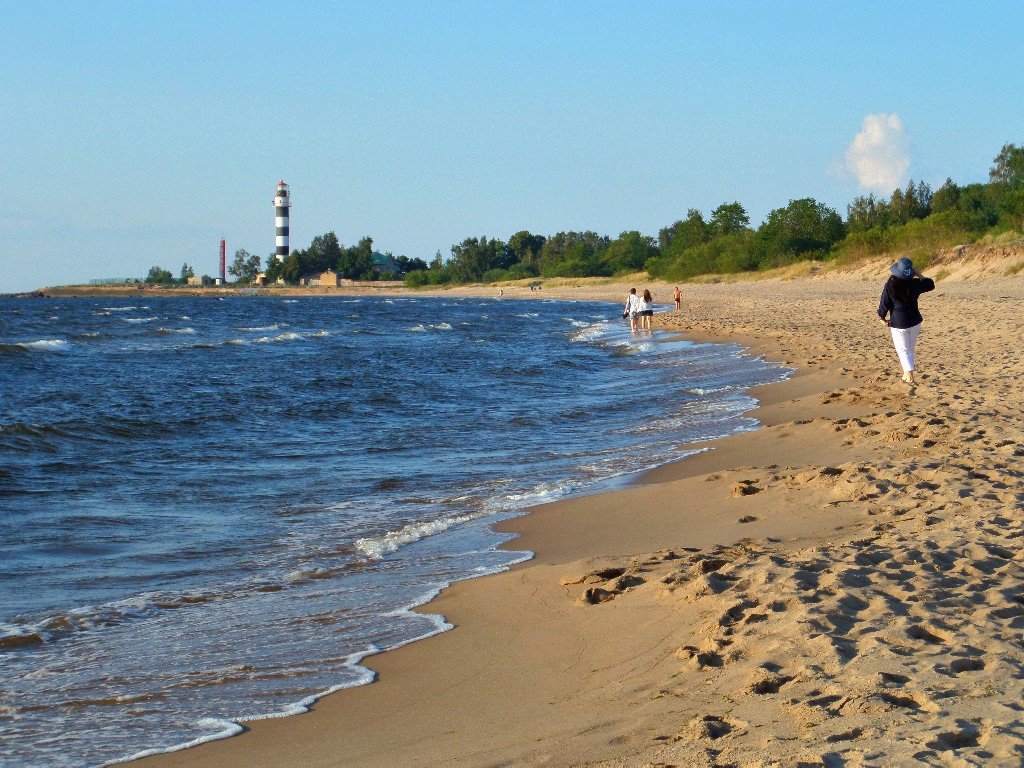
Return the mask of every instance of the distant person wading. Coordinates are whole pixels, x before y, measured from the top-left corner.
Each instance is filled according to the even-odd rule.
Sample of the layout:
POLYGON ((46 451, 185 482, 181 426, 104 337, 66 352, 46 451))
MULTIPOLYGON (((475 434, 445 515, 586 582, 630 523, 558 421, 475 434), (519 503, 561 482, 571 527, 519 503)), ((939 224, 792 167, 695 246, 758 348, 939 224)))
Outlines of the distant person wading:
POLYGON ((884 286, 878 310, 878 315, 882 323, 890 328, 894 345, 904 372, 901 379, 908 384, 915 385, 915 350, 923 319, 918 307, 918 298, 921 294, 934 290, 935 284, 933 280, 923 276, 915 269, 909 258, 902 258, 890 267, 891 276, 884 286))

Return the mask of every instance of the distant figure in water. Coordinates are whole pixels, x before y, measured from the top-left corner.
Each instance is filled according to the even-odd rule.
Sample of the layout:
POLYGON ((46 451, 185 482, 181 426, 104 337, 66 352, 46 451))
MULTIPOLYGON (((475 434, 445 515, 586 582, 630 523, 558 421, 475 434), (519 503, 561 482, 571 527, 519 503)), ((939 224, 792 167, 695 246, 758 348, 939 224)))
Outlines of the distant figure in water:
POLYGON ((921 294, 934 290, 935 284, 933 280, 923 276, 914 268, 911 259, 903 257, 890 267, 891 276, 886 283, 882 292, 878 312, 881 322, 890 328, 894 346, 904 372, 902 378, 904 382, 911 385, 915 385, 915 350, 923 319, 918 307, 918 298, 921 294))
POLYGON ((639 313, 641 321, 641 328, 648 331, 652 330, 653 302, 653 298, 649 290, 645 289, 640 300, 640 309, 639 313))
POLYGON ((678 286, 676 286, 674 292, 675 311, 681 311, 681 298, 682 294, 678 286))
POLYGON ((639 306, 640 300, 637 294, 637 288, 631 288, 626 300, 623 310, 623 318, 629 317, 630 323, 631 331, 636 331, 639 314, 639 306))

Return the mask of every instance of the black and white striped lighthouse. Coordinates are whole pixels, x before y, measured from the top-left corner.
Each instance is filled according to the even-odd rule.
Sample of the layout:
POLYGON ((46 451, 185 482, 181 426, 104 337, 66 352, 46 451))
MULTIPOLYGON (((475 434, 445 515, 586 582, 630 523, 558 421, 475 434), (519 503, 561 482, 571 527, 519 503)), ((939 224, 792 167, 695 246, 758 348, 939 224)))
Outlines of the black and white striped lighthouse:
POLYGON ((276 242, 275 258, 279 261, 284 261, 289 252, 289 222, 291 202, 288 185, 282 180, 278 183, 274 201, 275 208, 276 242))

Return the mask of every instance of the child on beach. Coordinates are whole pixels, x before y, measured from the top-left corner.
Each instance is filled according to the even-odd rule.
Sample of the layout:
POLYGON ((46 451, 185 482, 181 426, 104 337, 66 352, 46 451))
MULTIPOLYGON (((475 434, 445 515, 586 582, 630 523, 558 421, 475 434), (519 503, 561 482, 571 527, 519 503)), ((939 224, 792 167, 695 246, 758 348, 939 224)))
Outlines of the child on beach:
POLYGON ((918 307, 918 298, 921 294, 934 290, 935 284, 933 280, 925 277, 914 268, 911 259, 903 257, 890 267, 891 275, 884 286, 877 312, 881 322, 890 328, 894 346, 904 372, 901 380, 910 385, 914 385, 916 343, 921 330, 923 319, 918 307))
POLYGON ((677 312, 681 310, 681 292, 678 286, 676 286, 674 291, 674 295, 675 309, 677 312))

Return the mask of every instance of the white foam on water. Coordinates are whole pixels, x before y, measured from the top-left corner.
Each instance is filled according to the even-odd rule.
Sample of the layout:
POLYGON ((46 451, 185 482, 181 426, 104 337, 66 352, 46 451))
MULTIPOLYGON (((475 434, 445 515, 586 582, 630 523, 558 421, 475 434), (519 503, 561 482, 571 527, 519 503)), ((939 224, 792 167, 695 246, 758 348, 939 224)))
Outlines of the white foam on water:
POLYGON ((607 321, 590 323, 579 321, 572 321, 573 326, 578 329, 570 334, 570 340, 576 342, 592 342, 606 335, 609 329, 607 321))
POLYGON ((60 351, 67 350, 70 346, 69 341, 58 339, 43 339, 31 342, 21 342, 16 345, 22 348, 44 351, 60 351))
POLYGON ((104 307, 103 310, 107 312, 121 312, 134 311, 140 308, 136 306, 128 306, 126 307, 104 307))
POLYGON ((456 526, 484 516, 488 513, 474 513, 470 514, 445 517, 435 520, 426 521, 407 524, 398 530, 389 532, 377 537, 370 537, 358 539, 355 543, 356 549, 369 559, 378 559, 395 552, 402 547, 411 544, 429 536, 435 535, 456 526))
POLYGON ((300 334, 292 332, 287 332, 273 337, 267 336, 261 337, 254 340, 254 343, 258 343, 262 344, 289 341, 301 340, 305 337, 300 334))
POLYGON ((287 324, 281 324, 275 323, 275 324, 263 326, 241 327, 233 329, 240 332, 263 332, 276 331, 283 327, 288 327, 287 324))
POLYGON ((156 329, 155 333, 168 334, 195 334, 196 330, 191 327, 176 329, 160 327, 156 329))
MULTIPOLYGON (((277 711, 241 717, 235 721, 216 718, 201 718, 195 723, 199 728, 214 729, 212 733, 205 734, 189 741, 163 748, 147 749, 125 757, 103 763, 101 768, 129 762, 154 755, 185 750, 212 741, 224 739, 244 732, 244 723, 287 717, 308 712, 317 701, 339 691, 368 684, 376 681, 376 672, 360 665, 367 657, 399 648, 455 628, 443 615, 414 613, 414 609, 435 599, 452 582, 446 582, 427 591, 414 601, 400 609, 382 614, 381 618, 413 618, 417 620, 427 619, 432 626, 427 631, 384 647, 370 645, 365 651, 349 654, 342 665, 356 675, 354 679, 328 688, 305 697, 277 711)), ((532 558, 532 553, 524 552, 522 556, 501 567, 474 569, 481 575, 501 571, 514 564, 532 558)))
POLYGON ((421 323, 417 325, 407 329, 408 331, 413 332, 427 332, 427 327, 421 323))
POLYGON ((122 758, 115 759, 101 764, 101 768, 108 766, 125 763, 155 755, 185 750, 205 743, 230 737, 243 732, 244 727, 235 722, 213 718, 201 718, 195 724, 201 728, 217 728, 215 732, 201 736, 184 743, 165 748, 147 749, 122 758))
POLYGON ((143 323, 152 322, 158 320, 159 318, 155 316, 151 317, 145 318, 123 318, 126 322, 135 324, 138 323, 143 323))

